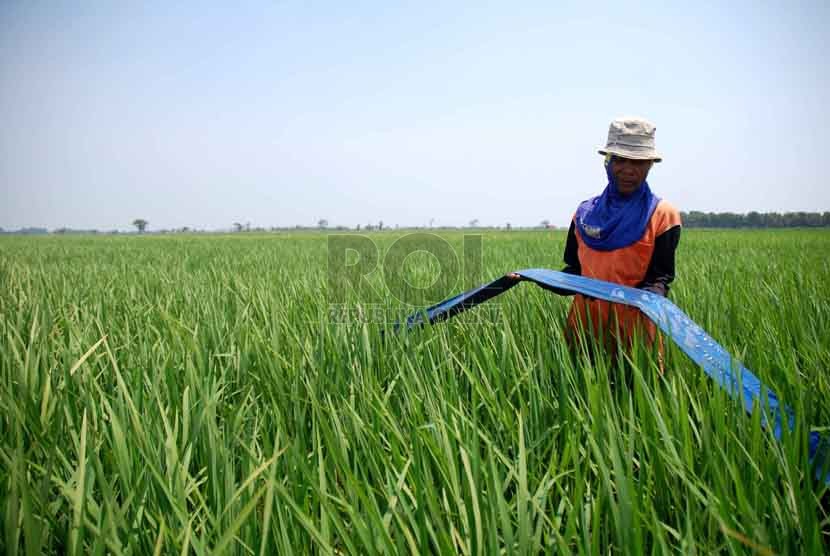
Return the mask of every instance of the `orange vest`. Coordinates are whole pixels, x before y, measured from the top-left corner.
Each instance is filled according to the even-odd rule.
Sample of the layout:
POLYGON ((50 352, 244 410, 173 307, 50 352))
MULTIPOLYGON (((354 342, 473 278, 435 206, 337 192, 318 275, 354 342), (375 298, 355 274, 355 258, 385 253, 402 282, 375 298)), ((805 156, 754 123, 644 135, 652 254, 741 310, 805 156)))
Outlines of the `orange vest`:
MULTIPOLYGON (((681 223, 680 215, 676 208, 662 199, 655 209, 641 238, 631 245, 610 251, 601 251, 593 249, 584 243, 578 226, 574 226, 578 247, 578 256, 583 276, 635 287, 644 280, 654 251, 655 240, 658 236, 681 223)), ((603 338, 607 347, 613 348, 620 339, 628 346, 635 332, 648 339, 649 344, 653 343, 656 333, 655 325, 635 308, 598 300, 587 300, 584 296, 576 294, 568 318, 569 338, 583 330, 590 330, 595 338, 603 338)), ((662 351, 662 344, 657 347, 662 351)))

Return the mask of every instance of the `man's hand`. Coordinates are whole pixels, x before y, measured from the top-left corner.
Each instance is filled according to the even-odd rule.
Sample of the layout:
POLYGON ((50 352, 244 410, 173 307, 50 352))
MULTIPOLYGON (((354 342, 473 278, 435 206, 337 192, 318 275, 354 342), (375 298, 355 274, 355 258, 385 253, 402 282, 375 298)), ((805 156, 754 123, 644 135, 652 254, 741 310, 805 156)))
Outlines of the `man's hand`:
POLYGON ((666 288, 663 284, 659 283, 650 284, 648 285, 642 286, 638 289, 641 289, 663 297, 667 297, 666 294, 666 288))
POLYGON ((523 278, 522 276, 516 273, 508 273, 506 276, 511 279, 516 280, 522 280, 523 278))

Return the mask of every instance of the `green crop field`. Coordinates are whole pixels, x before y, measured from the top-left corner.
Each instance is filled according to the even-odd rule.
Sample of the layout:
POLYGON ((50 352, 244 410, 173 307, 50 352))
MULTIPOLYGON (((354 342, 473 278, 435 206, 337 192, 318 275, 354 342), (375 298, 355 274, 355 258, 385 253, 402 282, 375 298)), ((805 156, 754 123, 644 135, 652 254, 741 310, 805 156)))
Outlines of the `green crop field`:
MULTIPOLYGON (((811 428, 830 432, 830 239, 828 231, 688 231, 681 240, 673 300, 796 411, 796 429, 779 442, 678 350, 670 345, 662 379, 650 350, 636 348, 624 370, 568 352, 561 329, 570 301, 527 283, 450 322, 404 334, 383 334, 384 324, 408 311, 385 290, 380 270, 369 281, 387 304, 378 316, 365 291, 344 289, 347 316, 331 311, 326 236, 320 233, 258 235, 0 238, 0 552, 7 554, 376 554, 700 553, 819 554, 830 548, 830 493, 812 475, 805 441, 811 428)), ((564 232, 485 232, 482 242, 484 279, 525 267, 560 268, 564 232)), ((469 285, 437 275, 435 258, 416 252, 393 279, 422 286, 435 279, 452 294, 469 285)), ((371 234, 382 254, 402 233, 371 234)), ((460 251, 463 234, 449 231, 442 236, 460 251)))

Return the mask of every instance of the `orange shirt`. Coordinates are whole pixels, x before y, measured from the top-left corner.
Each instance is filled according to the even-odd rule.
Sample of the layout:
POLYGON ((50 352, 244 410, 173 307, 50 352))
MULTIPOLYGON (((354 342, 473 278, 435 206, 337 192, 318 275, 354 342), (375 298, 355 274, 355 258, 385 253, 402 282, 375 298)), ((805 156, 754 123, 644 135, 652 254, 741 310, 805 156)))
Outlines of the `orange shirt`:
MULTIPOLYGON (((656 207, 641 238, 631 245, 610 251, 601 251, 593 249, 584 243, 578 226, 574 226, 578 249, 578 256, 582 276, 608 281, 636 288, 646 277, 654 252, 656 238, 681 223, 680 214, 668 201, 660 200, 656 207)), ((577 333, 581 330, 591 330, 594 336, 603 338, 610 348, 620 339, 629 344, 636 330, 653 342, 656 332, 654 325, 635 308, 598 300, 587 300, 583 295, 575 295, 568 319, 570 334, 577 333)))
POLYGON ((643 236, 636 242, 628 246, 609 251, 594 250, 584 243, 578 225, 575 228, 578 245, 578 254, 582 276, 598 279, 634 287, 644 280, 654 250, 655 238, 681 223, 679 211, 667 201, 661 200, 657 205, 649 221, 643 236))

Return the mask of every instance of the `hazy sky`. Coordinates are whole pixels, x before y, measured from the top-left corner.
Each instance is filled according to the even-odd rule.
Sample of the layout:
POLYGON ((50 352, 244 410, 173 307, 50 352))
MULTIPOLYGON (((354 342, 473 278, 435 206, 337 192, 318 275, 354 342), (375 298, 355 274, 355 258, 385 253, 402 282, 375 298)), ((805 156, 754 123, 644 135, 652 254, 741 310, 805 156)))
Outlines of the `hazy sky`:
POLYGON ((614 4, 545 2, 270 2, 245 5, 159 2, 26 2, 0 1, 0 228, 27 226, 127 229, 134 218, 146 218, 153 229, 171 227, 228 228, 235 220, 261 226, 315 225, 318 219, 349 226, 383 220, 386 225, 464 224, 475 218, 488 225, 533 225, 545 218, 564 226, 580 200, 599 193, 606 183, 597 149, 605 141, 609 120, 624 113, 645 116, 657 125, 657 146, 665 158, 650 174, 651 189, 684 211, 830 211, 830 183, 823 169, 830 128, 830 45, 830 2, 655 3, 631 9, 614 4))

